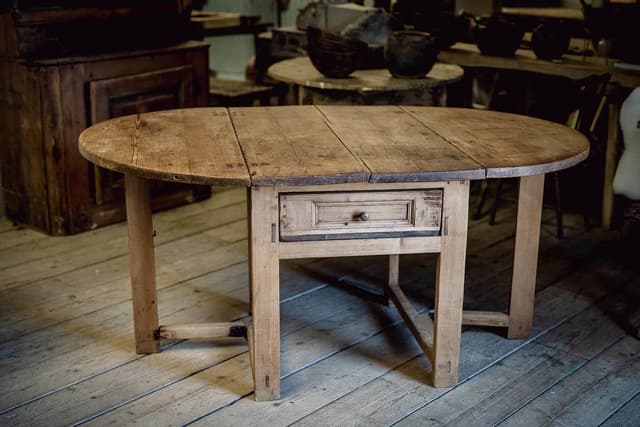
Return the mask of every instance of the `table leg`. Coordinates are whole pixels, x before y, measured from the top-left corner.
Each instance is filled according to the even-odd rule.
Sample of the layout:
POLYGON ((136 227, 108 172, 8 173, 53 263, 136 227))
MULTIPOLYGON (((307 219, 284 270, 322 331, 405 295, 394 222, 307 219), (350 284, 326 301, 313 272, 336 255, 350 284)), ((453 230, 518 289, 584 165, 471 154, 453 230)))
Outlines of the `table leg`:
POLYGON ((533 314, 541 220, 544 183, 544 174, 538 175, 521 177, 519 187, 514 256, 509 316, 508 338, 521 339, 528 337, 531 331, 533 314))
POLYGON ((383 284, 383 301, 385 305, 389 305, 390 301, 390 292, 389 288, 395 286, 399 286, 399 255, 389 255, 388 259, 387 278, 387 282, 383 284))
POLYGON ((434 387, 444 387, 453 386, 457 383, 462 322, 462 312, 467 234, 468 224, 468 215, 469 181, 447 184, 444 193, 442 247, 438 258, 436 272, 435 313, 434 330, 432 383, 434 387))
POLYGON ((279 303, 279 263, 278 240, 278 194, 274 187, 255 186, 248 189, 249 219, 249 259, 252 323, 250 344, 256 401, 278 399, 280 395, 280 326, 279 303))
POLYGON ((158 327, 158 321, 153 234, 152 218, 148 180, 127 173, 125 177, 125 192, 130 264, 131 287, 132 291, 135 344, 137 353, 154 353, 159 351, 159 342, 154 335, 158 327))
POLYGON ((616 165, 616 155, 618 144, 619 131, 618 133, 619 107, 616 103, 612 102, 609 105, 608 135, 606 147, 604 179, 602 217, 602 225, 605 230, 610 230, 613 213, 614 204, 613 183, 616 165))

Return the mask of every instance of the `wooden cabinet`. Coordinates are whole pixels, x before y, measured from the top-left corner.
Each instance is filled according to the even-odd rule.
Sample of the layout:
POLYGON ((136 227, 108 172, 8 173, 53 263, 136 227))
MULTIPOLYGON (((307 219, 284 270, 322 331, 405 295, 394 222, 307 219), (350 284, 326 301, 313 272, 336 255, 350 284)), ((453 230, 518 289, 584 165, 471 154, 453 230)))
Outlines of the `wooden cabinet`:
MULTIPOLYGON (((88 126, 113 117, 147 111, 206 105, 208 92, 208 45, 201 42, 186 42, 169 47, 108 54, 40 59, 0 58, 0 158, 2 162, 2 187, 7 216, 14 221, 26 224, 55 235, 71 234, 123 220, 125 216, 122 175, 90 165, 77 150, 78 136, 88 126)), ((152 185, 153 208, 157 210, 205 198, 210 195, 210 187, 167 183, 152 185)))

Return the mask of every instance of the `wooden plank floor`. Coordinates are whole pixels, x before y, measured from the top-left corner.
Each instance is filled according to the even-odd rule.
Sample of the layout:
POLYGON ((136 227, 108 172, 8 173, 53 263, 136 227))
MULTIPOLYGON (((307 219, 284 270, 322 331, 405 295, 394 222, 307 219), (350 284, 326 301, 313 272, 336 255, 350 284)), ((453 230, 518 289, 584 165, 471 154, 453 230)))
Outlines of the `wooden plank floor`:
MULTIPOLYGON (((48 237, 34 231, 13 227, 5 218, 0 219, 0 426, 11 425, 283 425, 317 426, 332 425, 503 425, 507 426, 572 425, 640 425, 640 342, 626 333, 616 315, 640 302, 640 268, 637 255, 625 256, 621 234, 584 230, 579 216, 566 215, 566 239, 556 240, 552 211, 544 212, 533 334, 526 340, 506 340, 500 330, 467 327, 463 332, 460 382, 455 388, 435 389, 426 384, 430 366, 393 307, 380 306, 355 292, 352 283, 379 290, 385 264, 381 257, 283 262, 281 275, 282 349, 282 401, 255 403, 246 343, 232 338, 210 342, 178 341, 165 343, 162 353, 146 356, 134 355, 129 291, 126 228, 122 223, 71 237, 48 237)), ((155 215, 160 323, 223 321, 247 317, 248 302, 245 189, 217 191, 211 200, 155 215)), ((464 306, 473 309, 507 309, 515 211, 512 203, 504 201, 495 226, 488 226, 486 217, 470 224, 464 306)), ((430 256, 401 257, 401 284, 420 312, 427 310, 433 297, 434 258, 430 256)))

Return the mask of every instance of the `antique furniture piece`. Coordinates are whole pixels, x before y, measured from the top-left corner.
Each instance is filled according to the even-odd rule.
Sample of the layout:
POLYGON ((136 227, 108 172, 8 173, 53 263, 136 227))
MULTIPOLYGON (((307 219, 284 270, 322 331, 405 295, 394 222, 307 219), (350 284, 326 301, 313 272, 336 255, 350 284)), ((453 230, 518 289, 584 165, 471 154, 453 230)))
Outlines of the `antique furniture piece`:
POLYGON ((279 260, 312 257, 336 257, 362 255, 389 255, 389 276, 385 288, 432 364, 433 386, 451 386, 457 382, 461 324, 506 327, 510 338, 527 338, 532 322, 544 174, 575 165, 588 155, 588 142, 582 134, 563 126, 533 118, 486 111, 424 107, 370 106, 290 106, 272 107, 187 109, 130 116, 103 122, 84 131, 80 137, 80 152, 93 163, 125 174, 136 348, 139 353, 158 352, 160 339, 246 335, 249 343, 257 400, 274 399, 280 396, 279 260), (177 182, 248 186, 251 308, 252 319, 248 328, 240 323, 159 326, 157 313, 152 220, 149 205, 148 179, 163 179, 177 182), (490 177, 520 177, 510 309, 506 312, 462 311, 468 209, 469 180, 490 177), (398 255, 418 253, 438 253, 434 321, 427 315, 418 315, 398 286, 398 255))
POLYGON ((287 83, 298 86, 298 98, 299 104, 389 105, 397 104, 410 105, 439 105, 444 86, 462 79, 463 71, 461 67, 451 64, 436 63, 424 79, 393 78, 387 69, 379 69, 357 70, 347 78, 330 78, 324 76, 314 68, 308 57, 299 57, 278 62, 269 67, 267 74, 274 79, 287 83))
MULTIPOLYGON (((106 1, 69 2, 25 1, 12 1, 13 10, 0 11, 0 107, 2 190, 9 219, 55 235, 73 234, 125 219, 123 177, 90 164, 77 153, 77 137, 88 126, 113 117, 154 110, 207 105, 208 87, 208 44, 201 42, 184 41, 190 32, 181 32, 190 21, 180 1, 106 1)), ((155 210, 209 197, 210 187, 155 182, 153 186, 155 210)))
MULTIPOLYGON (((618 96, 610 96, 622 88, 632 88, 640 86, 640 73, 615 67, 613 60, 600 57, 585 57, 574 55, 565 55, 561 62, 542 60, 537 58, 532 50, 518 49, 514 57, 494 57, 481 54, 475 45, 464 43, 457 43, 451 49, 441 51, 439 55, 440 61, 456 64, 468 69, 483 68, 528 72, 546 75, 565 77, 574 80, 580 80, 595 75, 601 75, 608 72, 611 76, 608 91, 608 99, 604 101, 609 103, 608 132, 606 151, 602 211, 602 223, 604 228, 610 228, 613 210, 614 198, 612 188, 617 156, 619 134, 618 130, 619 108, 618 96)), ((470 87, 467 92, 471 91, 470 87)))

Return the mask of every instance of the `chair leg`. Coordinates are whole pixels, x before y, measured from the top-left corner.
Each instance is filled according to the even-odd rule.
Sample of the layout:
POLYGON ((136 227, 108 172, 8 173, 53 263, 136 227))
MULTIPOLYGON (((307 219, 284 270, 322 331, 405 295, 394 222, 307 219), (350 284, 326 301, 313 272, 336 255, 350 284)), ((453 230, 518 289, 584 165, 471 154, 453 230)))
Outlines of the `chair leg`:
POLYGON ((481 187, 480 198, 476 207, 475 213, 474 214, 472 218, 475 219, 479 219, 482 215, 482 209, 484 206, 485 201, 489 191, 489 184, 488 180, 483 180, 481 183, 481 187))
POLYGON ((500 196, 502 189, 503 181, 502 179, 498 179, 493 203, 492 206, 489 222, 490 225, 494 225, 500 196))
POLYGON ((557 239, 563 239, 564 235, 563 226, 563 215, 561 207, 560 189, 559 174, 557 173, 553 173, 554 186, 555 208, 556 217, 557 239))

